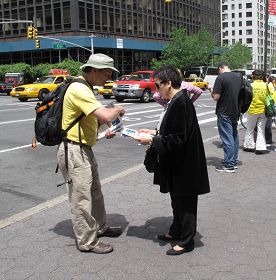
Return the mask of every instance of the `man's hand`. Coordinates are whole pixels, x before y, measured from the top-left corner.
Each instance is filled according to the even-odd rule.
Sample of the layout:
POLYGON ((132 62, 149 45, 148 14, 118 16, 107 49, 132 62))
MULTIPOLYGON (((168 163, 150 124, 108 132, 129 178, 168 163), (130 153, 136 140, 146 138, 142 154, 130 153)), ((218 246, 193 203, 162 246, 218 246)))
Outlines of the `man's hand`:
POLYGON ((117 107, 119 111, 119 115, 122 117, 125 113, 125 111, 123 107, 121 106, 116 106, 116 109, 117 107))
POLYGON ((105 137, 106 139, 110 139, 116 136, 116 132, 113 132, 109 129, 108 128, 105 132, 105 137))

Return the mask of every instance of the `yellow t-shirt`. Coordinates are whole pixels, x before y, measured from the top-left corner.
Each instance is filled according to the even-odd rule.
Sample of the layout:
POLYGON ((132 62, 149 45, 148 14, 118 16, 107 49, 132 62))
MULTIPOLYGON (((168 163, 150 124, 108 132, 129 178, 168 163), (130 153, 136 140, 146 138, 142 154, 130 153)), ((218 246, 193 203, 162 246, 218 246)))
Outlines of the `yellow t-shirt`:
MULTIPOLYGON (((253 91, 253 98, 251 102, 250 106, 248 110, 248 113, 252 115, 261 114, 265 112, 265 99, 267 92, 267 84, 261 80, 256 80, 251 84, 253 91)), ((268 85, 268 86, 270 93, 270 94, 274 95, 274 89, 272 85, 268 85)))
MULTIPOLYGON (((79 116, 83 113, 86 115, 81 119, 80 124, 81 139, 82 143, 91 146, 95 144, 97 136, 98 125, 98 121, 96 117, 91 113, 103 105, 97 101, 94 95, 92 90, 85 85, 80 83, 74 82, 68 88, 64 98, 62 124, 62 128, 65 129, 79 116)), ((78 123, 67 132, 67 138, 75 142, 79 142, 79 123, 78 123)), ((82 76, 77 78, 83 78, 82 76)))

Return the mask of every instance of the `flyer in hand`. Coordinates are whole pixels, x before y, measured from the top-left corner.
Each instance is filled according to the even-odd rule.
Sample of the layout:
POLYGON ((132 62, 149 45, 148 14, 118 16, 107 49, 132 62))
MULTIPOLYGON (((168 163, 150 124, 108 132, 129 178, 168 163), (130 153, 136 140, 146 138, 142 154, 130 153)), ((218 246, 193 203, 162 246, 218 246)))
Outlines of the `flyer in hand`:
MULTIPOLYGON (((123 125, 121 117, 117 117, 116 119, 112 121, 112 125, 109 127, 106 125, 102 125, 100 131, 99 129, 97 140, 99 140, 105 137, 105 132, 108 128, 113 132, 119 132, 123 129, 123 125)), ((112 108, 114 107, 114 103, 112 102, 105 107, 108 108, 112 108)))
POLYGON ((147 133, 139 132, 136 130, 128 128, 123 128, 121 132, 121 135, 127 137, 131 137, 140 136, 148 138, 152 138, 152 135, 151 135, 147 133))

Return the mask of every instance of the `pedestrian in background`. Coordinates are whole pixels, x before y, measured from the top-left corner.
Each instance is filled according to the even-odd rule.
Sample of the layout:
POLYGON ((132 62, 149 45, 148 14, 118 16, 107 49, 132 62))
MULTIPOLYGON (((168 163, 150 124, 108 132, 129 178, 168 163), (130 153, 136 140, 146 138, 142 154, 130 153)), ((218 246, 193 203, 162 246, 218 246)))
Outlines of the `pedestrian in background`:
MULTIPOLYGON (((272 117, 267 117, 267 119, 265 127, 265 134, 266 146, 269 147, 271 146, 273 141, 272 140, 272 117)), ((267 81, 270 89, 274 89, 274 96, 275 94, 275 78, 273 76, 269 76, 267 81)))
MULTIPOLYGON (((102 254, 108 253, 114 250, 112 246, 99 241, 99 236, 114 237, 121 234, 121 228, 109 228, 106 223, 106 214, 99 176, 97 162, 93 152, 92 147, 96 142, 98 126, 102 124, 106 124, 111 125, 112 120, 124 114, 124 109, 120 106, 109 108, 103 107, 97 100, 94 95, 93 90, 94 85, 104 85, 111 77, 113 70, 118 71, 114 66, 114 62, 112 58, 103 54, 92 54, 86 64, 81 66, 82 74, 81 78, 87 82, 87 86, 81 83, 76 82, 71 84, 68 88, 64 100, 63 107, 62 128, 65 129, 79 116, 83 113, 86 114, 77 125, 70 129, 67 135, 67 153, 65 150, 66 145, 62 143, 58 149, 58 160, 59 166, 65 179, 68 183, 69 200, 71 204, 72 222, 78 248, 81 251, 102 254)), ((106 138, 112 138, 116 134, 107 130, 106 133, 106 138)))
MULTIPOLYGON (((253 83, 251 84, 252 88, 253 98, 251 102, 250 106, 247 112, 247 127, 244 141, 243 150, 249 152, 254 152, 257 154, 262 154, 267 153, 265 135, 265 128, 267 120, 265 113, 265 100, 268 90, 272 94, 274 93, 274 89, 272 84, 268 85, 265 81, 266 76, 264 70, 254 70, 252 73, 253 83), (257 133, 256 138, 255 142, 254 132, 256 126, 257 133)), ((272 131, 271 133, 271 144, 272 142, 272 131)))
POLYGON ((152 135, 152 137, 136 136, 135 139, 145 145, 152 145, 158 156, 158 163, 154 175, 154 183, 160 186, 160 193, 170 193, 172 209, 173 209, 173 222, 168 233, 157 236, 160 240, 168 242, 175 241, 174 246, 165 253, 168 255, 178 255, 192 251, 194 248, 194 238, 196 233, 197 221, 197 213, 198 195, 204 194, 210 191, 204 148, 201 134, 194 106, 187 94, 187 90, 181 90, 181 79, 177 68, 170 66, 165 66, 154 72, 156 86, 163 100, 169 100, 160 125, 160 131, 156 130, 142 129, 138 131, 152 135))
POLYGON ((216 167, 216 171, 223 172, 228 172, 233 173, 237 167, 238 160, 239 138, 237 127, 238 125, 239 111, 238 100, 239 94, 242 84, 242 79, 239 73, 235 73, 231 71, 227 62, 221 62, 218 66, 218 76, 215 81, 214 87, 208 87, 211 93, 212 98, 217 102, 216 107, 217 121, 218 131, 222 142, 224 153, 224 159, 221 165, 216 167))
MULTIPOLYGON (((186 89, 187 91, 188 96, 190 97, 192 102, 195 102, 199 97, 202 93, 203 91, 199 88, 188 82, 182 81, 181 84, 181 89, 186 89)), ((157 103, 161 105, 165 108, 167 103, 167 101, 163 99, 162 98, 159 92, 157 91, 158 92, 154 93, 153 98, 157 103)), ((180 69, 178 69, 181 78, 183 81, 183 77, 180 69)))

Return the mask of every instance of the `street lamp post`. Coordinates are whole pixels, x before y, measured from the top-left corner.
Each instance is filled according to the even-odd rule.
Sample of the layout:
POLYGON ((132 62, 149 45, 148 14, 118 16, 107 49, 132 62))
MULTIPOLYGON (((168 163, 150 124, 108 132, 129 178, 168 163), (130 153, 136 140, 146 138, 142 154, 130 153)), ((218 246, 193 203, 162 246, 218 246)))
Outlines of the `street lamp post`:
POLYGON ((268 16, 269 18, 268 12, 268 8, 269 0, 266 0, 265 15, 265 29, 264 46, 264 71, 266 75, 267 69, 267 52, 268 30, 268 16))

